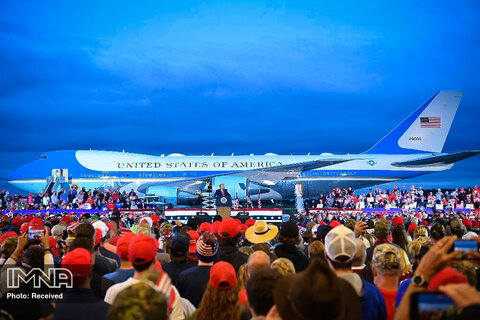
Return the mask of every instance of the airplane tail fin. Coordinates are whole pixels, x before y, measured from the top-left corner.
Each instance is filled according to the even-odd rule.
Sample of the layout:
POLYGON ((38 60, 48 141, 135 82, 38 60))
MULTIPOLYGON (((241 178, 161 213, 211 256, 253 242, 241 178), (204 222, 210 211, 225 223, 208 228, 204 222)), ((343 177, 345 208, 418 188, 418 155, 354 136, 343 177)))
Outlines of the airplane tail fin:
POLYGON ((369 154, 398 154, 428 152, 433 152, 438 153, 442 152, 443 147, 451 127, 454 117, 459 105, 463 93, 459 91, 440 91, 428 100, 383 138, 371 148, 364 153, 369 154))

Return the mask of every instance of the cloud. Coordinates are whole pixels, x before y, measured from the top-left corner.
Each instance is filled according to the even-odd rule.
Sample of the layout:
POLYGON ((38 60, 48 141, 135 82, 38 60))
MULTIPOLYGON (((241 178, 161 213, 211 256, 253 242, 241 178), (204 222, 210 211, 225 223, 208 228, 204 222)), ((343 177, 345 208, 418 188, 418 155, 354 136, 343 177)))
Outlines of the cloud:
POLYGON ((480 149, 478 130, 480 89, 476 73, 480 64, 475 58, 480 41, 478 5, 447 5, 409 4, 395 5, 375 2, 350 6, 334 3, 228 3, 169 3, 153 1, 141 6, 126 3, 112 8, 111 4, 95 3, 95 12, 91 10, 92 3, 86 3, 54 3, 49 6, 29 7, 22 15, 18 8, 5 10, 4 19, 0 21, 0 95, 2 142, 0 146, 0 164, 4 171, 15 167, 42 152, 61 149, 81 149, 124 150, 152 154, 179 152, 187 154, 241 154, 274 152, 279 154, 350 153, 364 152, 438 90, 459 89, 466 91, 445 148, 447 150, 480 149))

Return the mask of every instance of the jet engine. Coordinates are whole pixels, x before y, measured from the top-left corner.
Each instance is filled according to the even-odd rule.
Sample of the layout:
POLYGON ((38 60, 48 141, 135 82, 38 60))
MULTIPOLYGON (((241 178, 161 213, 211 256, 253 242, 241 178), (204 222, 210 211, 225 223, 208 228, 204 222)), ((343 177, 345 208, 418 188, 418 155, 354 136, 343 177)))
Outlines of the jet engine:
POLYGON ((198 195, 193 194, 179 190, 175 187, 158 185, 156 186, 151 186, 147 188, 147 194, 157 196, 161 198, 161 202, 170 203, 174 205, 187 205, 192 203, 198 199, 198 195))

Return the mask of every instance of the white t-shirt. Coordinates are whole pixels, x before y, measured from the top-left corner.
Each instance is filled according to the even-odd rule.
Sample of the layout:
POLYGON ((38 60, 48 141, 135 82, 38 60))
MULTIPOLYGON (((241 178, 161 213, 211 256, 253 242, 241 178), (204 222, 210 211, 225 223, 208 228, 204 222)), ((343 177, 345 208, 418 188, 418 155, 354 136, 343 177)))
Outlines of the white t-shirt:
POLYGON ((104 301, 110 304, 113 304, 114 301, 119 292, 130 286, 139 282, 140 281, 131 277, 130 278, 123 282, 114 285, 109 288, 106 293, 104 301))

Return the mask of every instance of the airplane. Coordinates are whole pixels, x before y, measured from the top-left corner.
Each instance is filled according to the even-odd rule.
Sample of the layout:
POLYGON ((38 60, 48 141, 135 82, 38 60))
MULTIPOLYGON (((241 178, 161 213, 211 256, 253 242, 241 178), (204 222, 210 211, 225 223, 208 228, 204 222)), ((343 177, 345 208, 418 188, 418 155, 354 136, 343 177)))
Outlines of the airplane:
POLYGON ((119 188, 128 192, 132 189, 141 194, 161 196, 168 202, 175 204, 188 204, 212 188, 224 184, 234 198, 257 200, 293 200, 300 192, 304 198, 318 197, 320 193, 330 192, 334 188, 362 188, 409 178, 450 169, 455 162, 474 156, 480 151, 463 151, 452 153, 441 153, 462 96, 462 91, 439 91, 424 103, 370 149, 360 154, 335 155, 328 153, 316 155, 280 155, 269 153, 264 155, 216 156, 185 156, 181 153, 160 156, 123 152, 87 150, 67 150, 47 152, 34 161, 20 167, 9 175, 8 182, 16 187, 29 192, 48 191, 73 185, 86 189, 103 188, 119 188))

